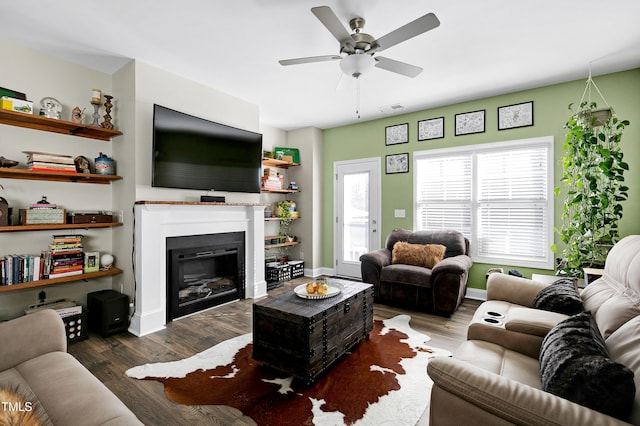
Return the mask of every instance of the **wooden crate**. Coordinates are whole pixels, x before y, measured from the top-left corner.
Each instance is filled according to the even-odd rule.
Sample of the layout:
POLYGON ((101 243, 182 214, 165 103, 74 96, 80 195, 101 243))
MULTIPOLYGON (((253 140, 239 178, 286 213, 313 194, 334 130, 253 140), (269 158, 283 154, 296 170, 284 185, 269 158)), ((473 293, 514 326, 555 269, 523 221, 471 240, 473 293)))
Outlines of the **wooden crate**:
POLYGON ((299 298, 292 290, 279 296, 256 302, 253 306, 253 358, 265 365, 287 373, 311 383, 332 364, 368 335, 373 328, 373 287, 369 284, 340 280, 344 287, 341 293, 335 297, 318 300, 310 300, 299 298))

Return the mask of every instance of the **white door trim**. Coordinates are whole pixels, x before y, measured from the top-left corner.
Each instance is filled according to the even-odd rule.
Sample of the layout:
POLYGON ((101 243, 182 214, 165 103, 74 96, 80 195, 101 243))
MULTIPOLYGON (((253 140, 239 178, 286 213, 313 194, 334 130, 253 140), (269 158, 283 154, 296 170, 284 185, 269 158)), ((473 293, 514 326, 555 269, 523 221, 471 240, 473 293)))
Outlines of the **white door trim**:
POLYGON ((382 228, 381 217, 381 200, 382 196, 381 191, 382 184, 381 179, 381 157, 370 157, 361 159, 338 161, 334 162, 333 173, 333 192, 334 196, 333 205, 333 218, 332 216, 334 248, 333 249, 333 262, 332 266, 337 276, 339 274, 338 265, 338 257, 341 250, 338 235, 339 230, 338 221, 340 203, 339 196, 339 191, 337 187, 338 173, 338 169, 343 167, 368 166, 372 171, 372 180, 370 194, 374 192, 377 194, 377 199, 370 203, 371 209, 370 214, 370 218, 376 221, 374 230, 369 240, 370 244, 369 251, 380 248, 381 241, 379 233, 382 228))

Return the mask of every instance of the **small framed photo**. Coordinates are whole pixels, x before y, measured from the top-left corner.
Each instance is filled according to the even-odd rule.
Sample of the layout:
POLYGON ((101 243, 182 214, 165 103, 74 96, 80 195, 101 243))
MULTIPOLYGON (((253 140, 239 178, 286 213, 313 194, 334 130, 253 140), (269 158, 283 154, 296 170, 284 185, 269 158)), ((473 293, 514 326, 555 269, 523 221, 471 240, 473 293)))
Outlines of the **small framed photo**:
POLYGON ((407 153, 400 154, 386 155, 385 162, 385 174, 406 173, 409 171, 409 154, 407 153))
POLYGON ((435 139, 444 138, 444 117, 436 118, 418 121, 418 141, 421 141, 435 139))
POLYGON ((408 143, 409 139, 408 134, 408 123, 403 123, 405 124, 401 124, 390 126, 385 127, 385 143, 388 147, 388 145, 393 145, 397 144, 408 143))
POLYGON ((503 130, 522 127, 533 126, 533 101, 499 107, 498 108, 498 130, 503 130))
POLYGON ((479 110, 470 112, 455 114, 455 136, 467 135, 468 134, 481 133, 485 132, 485 110, 479 110))

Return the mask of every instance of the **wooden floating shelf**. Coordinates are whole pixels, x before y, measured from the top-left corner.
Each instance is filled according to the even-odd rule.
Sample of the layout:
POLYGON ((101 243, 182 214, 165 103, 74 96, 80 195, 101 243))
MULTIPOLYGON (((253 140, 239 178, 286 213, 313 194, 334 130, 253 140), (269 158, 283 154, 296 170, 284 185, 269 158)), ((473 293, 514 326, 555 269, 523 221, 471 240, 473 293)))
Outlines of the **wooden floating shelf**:
POLYGON ((103 184, 108 184, 112 181, 122 179, 122 176, 110 175, 75 173, 41 171, 26 169, 0 168, 0 178, 7 178, 27 180, 39 180, 65 182, 103 184))
POLYGON ((70 121, 54 119, 36 115, 23 113, 0 109, 0 123, 20 127, 70 135, 106 141, 110 141, 112 137, 122 135, 122 132, 116 130, 76 123, 70 121))
POLYGON ((17 290, 46 286, 84 280, 120 274, 123 271, 115 267, 110 269, 70 276, 50 279, 36 281, 25 283, 10 285, 6 285, 0 286, 0 292, 16 291, 17 290))
POLYGON ((262 164, 266 166, 282 168, 286 168, 299 166, 301 164, 286 161, 269 158, 263 158, 262 160, 262 164))
POLYGON ((39 224, 27 225, 5 226, 0 226, 0 232, 14 232, 27 231, 50 230, 77 229, 104 228, 122 226, 122 222, 110 222, 108 223, 96 223, 74 224, 39 224))
POLYGON ((298 190, 283 189, 279 190, 272 190, 262 189, 261 192, 264 193, 296 193, 301 192, 298 190))
POLYGON ((265 245, 265 249, 276 248, 281 247, 292 246, 300 244, 300 242, 296 241, 292 242, 289 242, 274 244, 265 245))
POLYGON ((300 219, 298 218, 300 217, 292 218, 288 218, 274 217, 270 217, 268 218, 264 218, 265 221, 279 221, 287 219, 294 220, 300 219))

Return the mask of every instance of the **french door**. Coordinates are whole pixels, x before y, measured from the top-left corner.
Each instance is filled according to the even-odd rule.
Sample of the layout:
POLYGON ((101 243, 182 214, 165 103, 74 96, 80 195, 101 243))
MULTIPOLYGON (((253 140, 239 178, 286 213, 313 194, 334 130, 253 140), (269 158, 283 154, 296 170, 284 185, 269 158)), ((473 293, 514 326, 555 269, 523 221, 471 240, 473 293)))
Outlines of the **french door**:
POLYGON ((380 248, 380 190, 381 184, 380 171, 381 165, 380 158, 365 159, 335 162, 334 167, 335 180, 334 187, 334 255, 336 275, 357 278, 361 278, 361 274, 359 257, 363 254, 376 249, 380 248))

